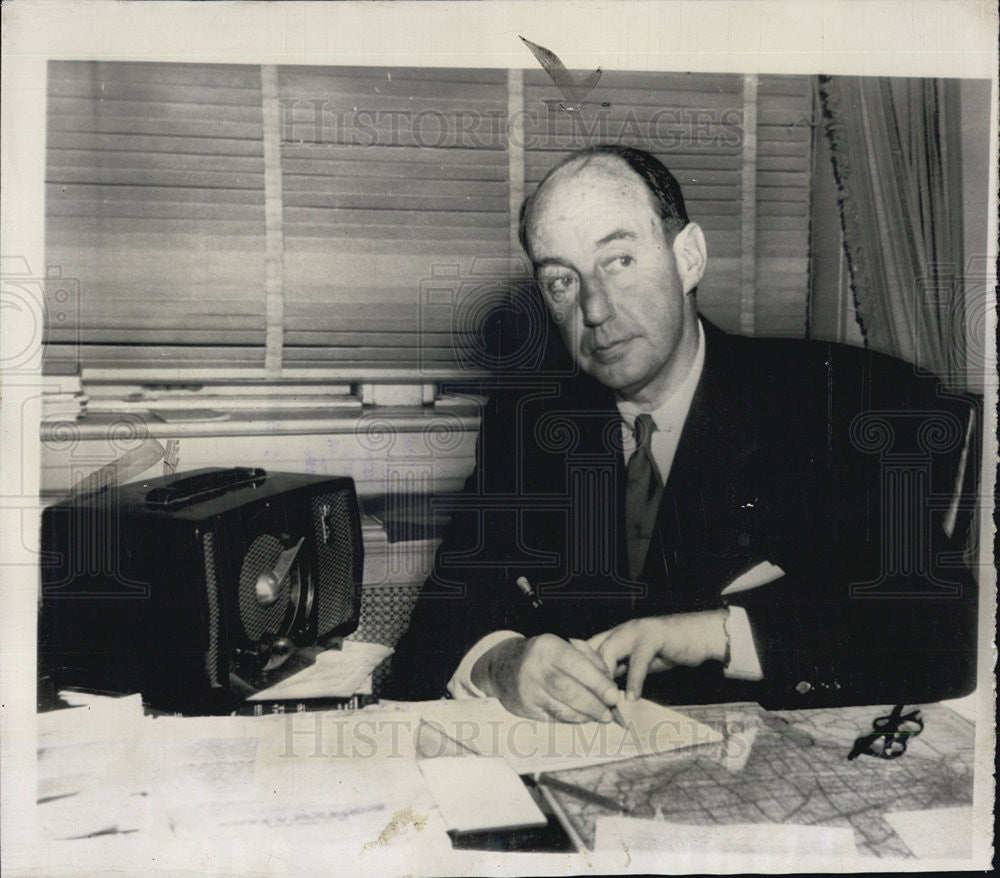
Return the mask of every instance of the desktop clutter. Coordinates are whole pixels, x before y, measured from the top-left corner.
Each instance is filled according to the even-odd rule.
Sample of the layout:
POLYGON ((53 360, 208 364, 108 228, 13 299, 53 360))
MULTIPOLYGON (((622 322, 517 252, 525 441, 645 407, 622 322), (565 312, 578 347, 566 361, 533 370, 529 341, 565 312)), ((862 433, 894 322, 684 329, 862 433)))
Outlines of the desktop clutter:
POLYGON ((943 761, 930 733, 913 741, 906 760, 849 759, 850 743, 871 722, 870 709, 768 713, 751 704, 672 709, 643 700, 622 703, 619 723, 533 722, 509 713, 496 699, 376 703, 371 675, 392 648, 350 638, 358 623, 362 594, 363 551, 357 498, 352 480, 238 468, 155 478, 78 494, 45 510, 39 636, 40 692, 37 819, 51 858, 69 863, 95 838, 136 851, 173 851, 173 867, 208 850, 294 856, 305 850, 337 851, 390 871, 443 874, 469 867, 474 852, 548 852, 565 856, 666 850, 729 854, 779 850, 790 856, 919 856, 919 830, 908 843, 906 814, 948 809, 952 822, 965 820, 971 805, 972 729, 936 705, 927 719, 951 749, 943 761), (684 795, 696 804, 682 814, 669 810, 684 795), (836 777, 848 796, 838 801, 829 780, 836 777), (752 780, 762 797, 747 794, 752 780))

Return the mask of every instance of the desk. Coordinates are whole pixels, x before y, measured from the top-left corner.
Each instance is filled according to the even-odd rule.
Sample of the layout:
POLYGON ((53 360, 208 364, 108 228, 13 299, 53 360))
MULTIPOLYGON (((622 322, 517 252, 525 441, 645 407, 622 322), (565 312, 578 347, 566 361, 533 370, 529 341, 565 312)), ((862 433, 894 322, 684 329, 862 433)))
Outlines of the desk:
MULTIPOLYGON (((596 823, 608 810, 555 793, 549 799, 581 846, 578 853, 535 855, 452 850, 441 819, 420 782, 414 759, 449 753, 435 744, 431 755, 422 750, 421 704, 348 713, 194 718, 129 718, 120 707, 113 744, 122 762, 104 761, 108 776, 97 777, 79 806, 90 817, 101 802, 133 824, 115 834, 81 840, 41 839, 40 854, 62 868, 40 869, 39 874, 87 874, 90 860, 134 875, 154 866, 170 874, 192 867, 192 858, 230 858, 221 865, 193 867, 216 874, 312 874, 319 862, 327 874, 569 874, 659 870, 665 861, 648 852, 591 851, 596 823), (352 720, 372 721, 364 735, 349 727, 352 720), (343 756, 351 746, 361 758, 317 758, 343 756)), ((689 707, 682 710, 724 733, 724 744, 560 772, 604 795, 622 797, 634 816, 702 824, 787 822, 852 827, 863 869, 915 859, 884 819, 883 811, 921 810, 972 804, 974 725, 940 704, 922 707, 926 727, 899 760, 845 759, 856 736, 870 729, 872 718, 888 711, 884 707, 768 712, 751 705, 689 707)), ((40 816, 57 807, 72 817, 73 797, 39 805, 40 816)), ((694 851, 690 863, 705 863, 703 852, 694 851)), ((670 858, 671 871, 683 871, 682 861, 670 858)), ((94 766, 95 749, 80 748, 94 766)))

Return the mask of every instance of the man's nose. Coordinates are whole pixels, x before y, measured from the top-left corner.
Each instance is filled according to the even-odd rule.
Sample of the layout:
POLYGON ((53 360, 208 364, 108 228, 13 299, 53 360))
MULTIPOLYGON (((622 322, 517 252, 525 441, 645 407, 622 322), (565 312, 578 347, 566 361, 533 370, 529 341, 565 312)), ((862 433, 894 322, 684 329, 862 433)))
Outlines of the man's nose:
POLYGON ((580 294, 580 305, 585 326, 595 327, 604 323, 614 315, 614 311, 604 285, 595 279, 582 282, 580 294))

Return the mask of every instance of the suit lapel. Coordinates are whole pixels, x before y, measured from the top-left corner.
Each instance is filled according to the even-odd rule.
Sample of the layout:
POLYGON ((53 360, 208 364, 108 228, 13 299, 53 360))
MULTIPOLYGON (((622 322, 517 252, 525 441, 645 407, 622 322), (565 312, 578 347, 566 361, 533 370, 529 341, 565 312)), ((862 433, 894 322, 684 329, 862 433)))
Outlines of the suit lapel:
POLYGON ((715 603, 730 572, 745 564, 744 555, 753 551, 753 529, 744 522, 756 499, 760 433, 745 358, 741 356, 742 339, 730 337, 704 321, 706 346, 705 363, 664 490, 655 533, 647 558, 644 579, 651 584, 666 582, 664 599, 672 610, 697 608, 715 603))

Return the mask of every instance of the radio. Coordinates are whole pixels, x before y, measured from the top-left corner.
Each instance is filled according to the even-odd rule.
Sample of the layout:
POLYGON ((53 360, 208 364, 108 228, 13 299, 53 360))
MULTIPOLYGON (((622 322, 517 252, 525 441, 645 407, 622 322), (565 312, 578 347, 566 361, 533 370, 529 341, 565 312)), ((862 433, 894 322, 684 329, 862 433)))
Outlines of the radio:
POLYGON ((228 712, 250 695, 272 685, 310 662, 318 651, 334 645, 358 626, 363 564, 360 518, 354 483, 350 478, 267 472, 254 468, 210 469, 115 486, 70 498, 43 510, 39 655, 41 673, 56 687, 76 686, 121 693, 140 692, 150 706, 192 714, 228 712))

